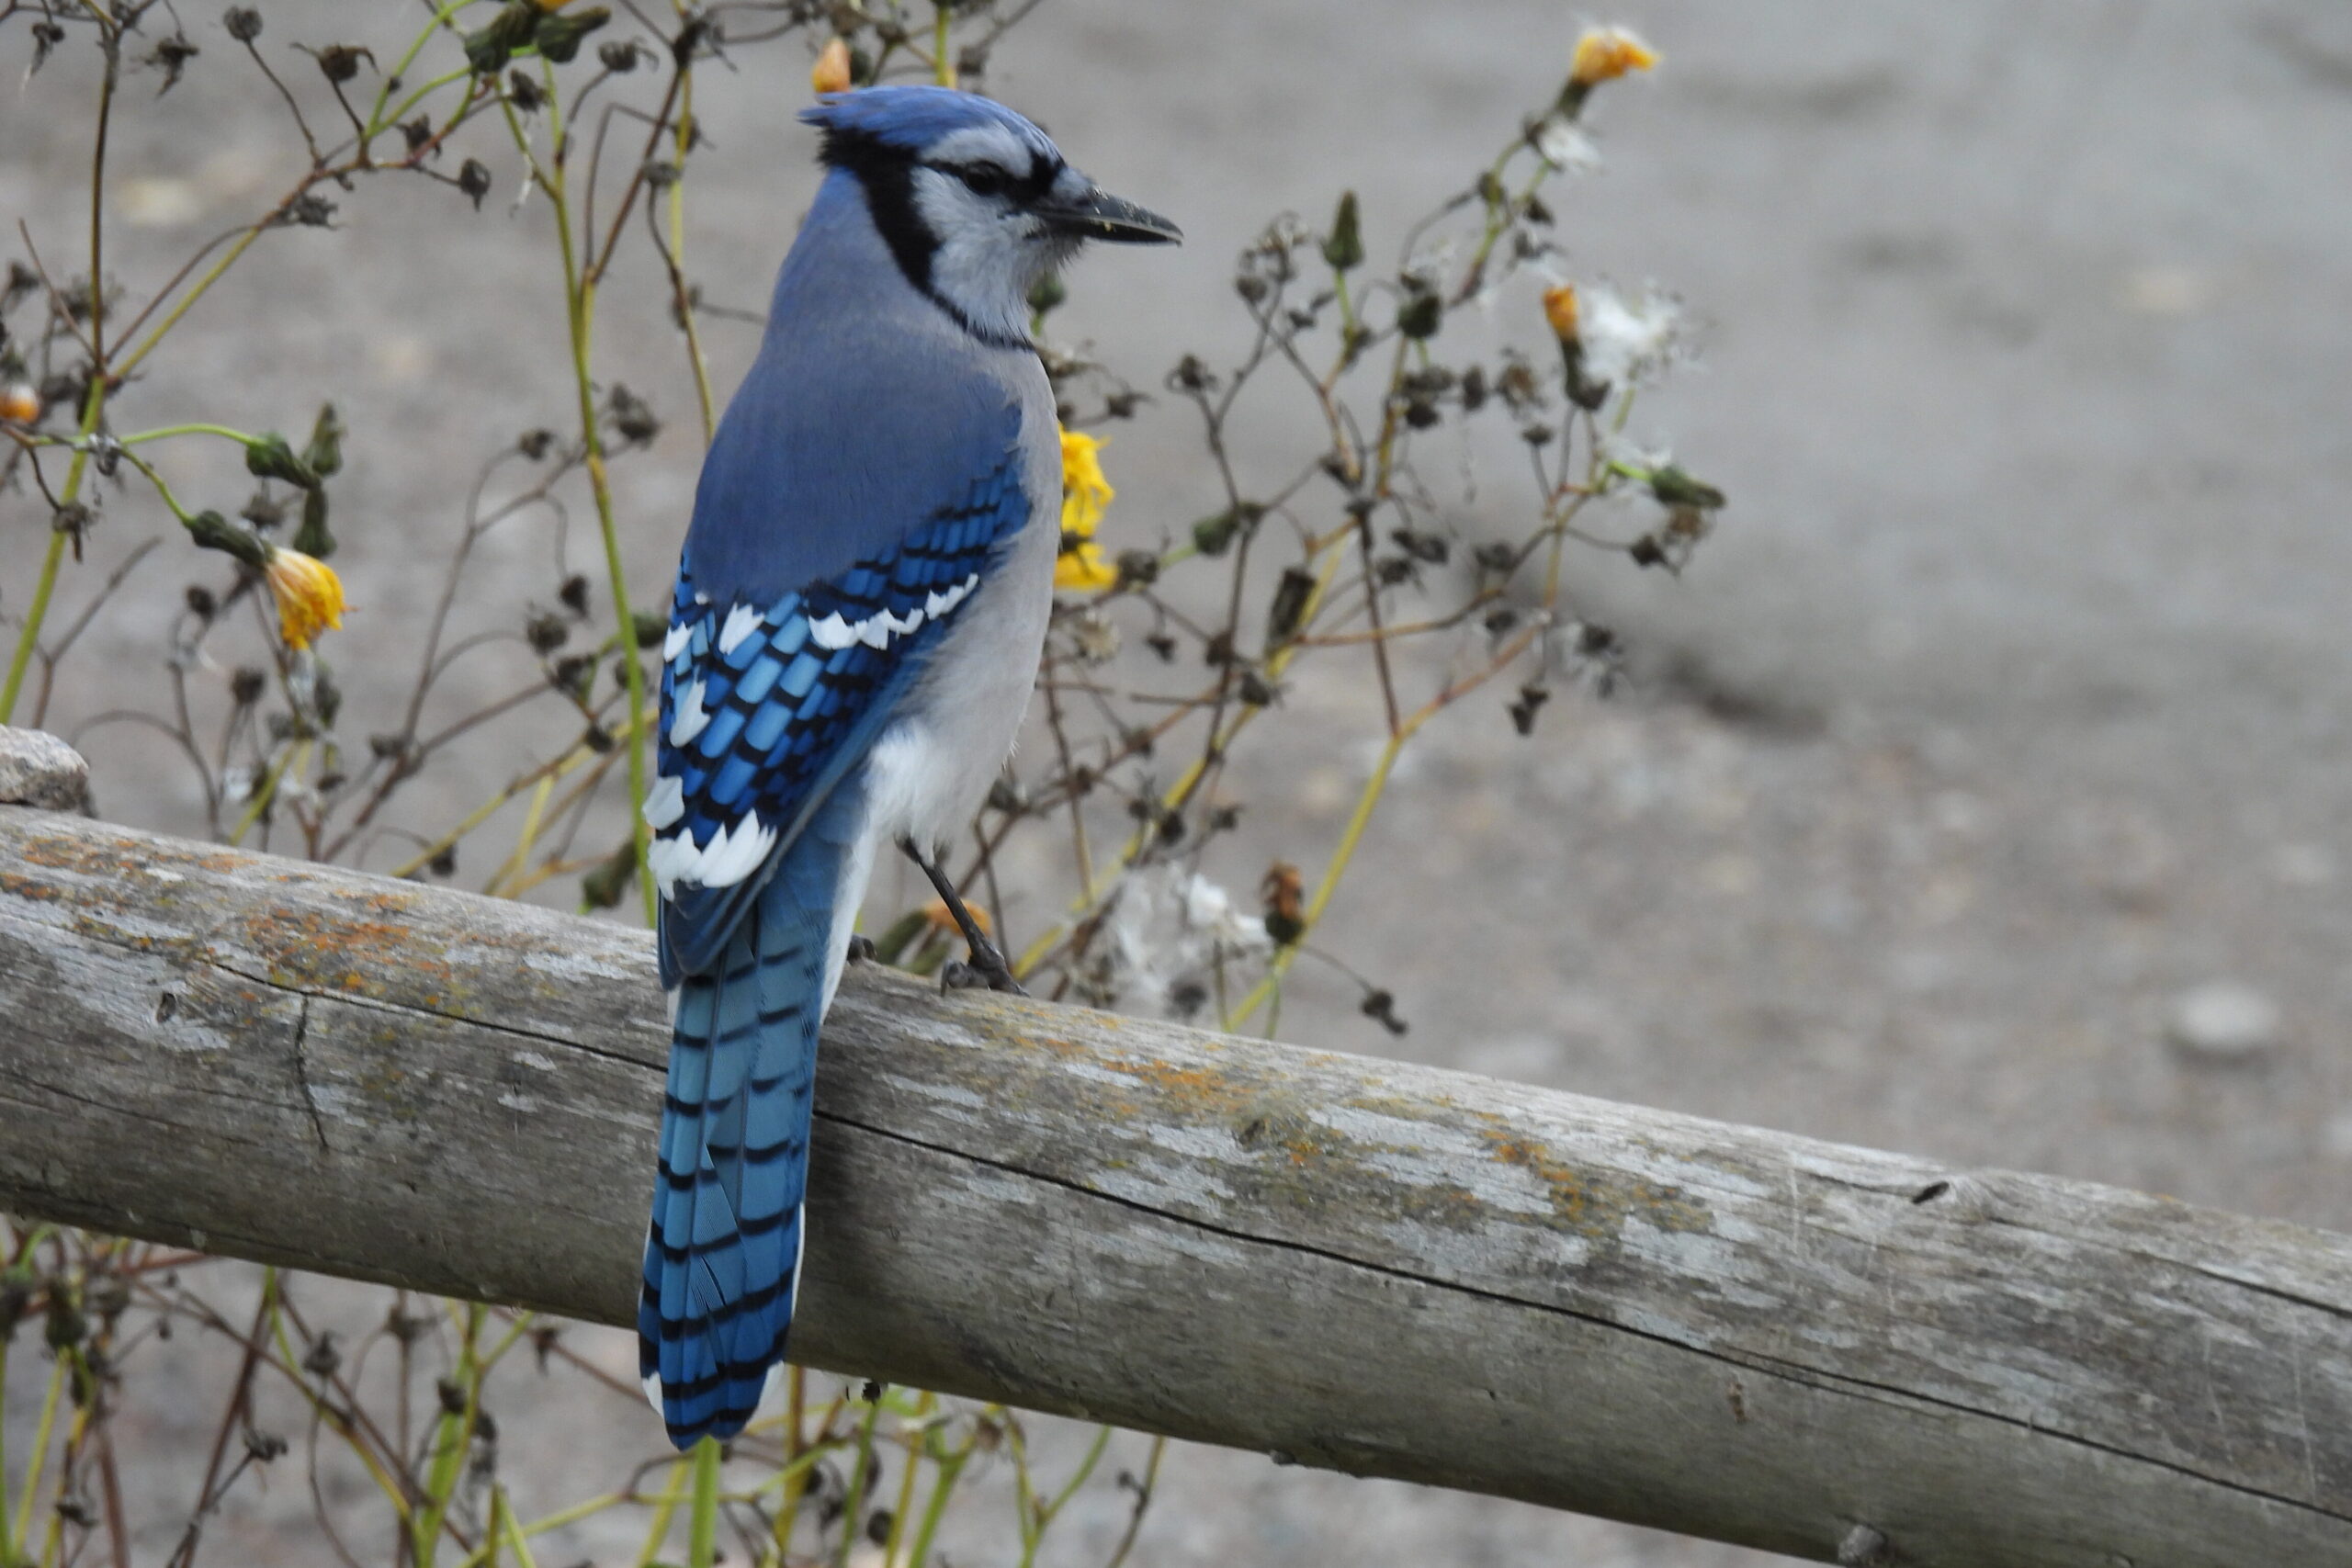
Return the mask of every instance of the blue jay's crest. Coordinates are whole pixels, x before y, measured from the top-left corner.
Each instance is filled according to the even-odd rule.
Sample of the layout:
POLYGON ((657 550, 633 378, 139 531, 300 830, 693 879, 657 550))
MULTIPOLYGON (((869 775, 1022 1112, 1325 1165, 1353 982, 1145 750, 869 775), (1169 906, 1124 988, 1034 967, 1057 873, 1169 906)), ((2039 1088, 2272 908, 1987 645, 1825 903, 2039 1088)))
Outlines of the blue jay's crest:
POLYGON ((1059 472, 1054 396, 1025 330, 1029 287, 1088 241, 1172 241, 1172 224, 1095 188, 1029 120, 984 98, 934 87, 881 87, 830 97, 803 117, 822 130, 828 174, 777 282, 766 336, 707 455, 663 643, 656 779, 644 802, 659 907, 660 974, 673 995, 673 1038, 639 1314, 641 1375, 677 1446, 741 1431, 786 1348, 798 1290, 818 1040, 877 844, 940 845, 968 823, 1001 766, 1028 696, 1050 611, 1059 472))
POLYGON ((798 116, 803 122, 820 127, 827 134, 822 160, 838 167, 865 153, 889 152, 910 157, 924 153, 953 136, 993 130, 1001 133, 1001 147, 1023 149, 1025 162, 1037 157, 1059 166, 1062 156, 1043 131, 1027 118, 993 100, 947 87, 926 85, 886 85, 828 95, 798 116))

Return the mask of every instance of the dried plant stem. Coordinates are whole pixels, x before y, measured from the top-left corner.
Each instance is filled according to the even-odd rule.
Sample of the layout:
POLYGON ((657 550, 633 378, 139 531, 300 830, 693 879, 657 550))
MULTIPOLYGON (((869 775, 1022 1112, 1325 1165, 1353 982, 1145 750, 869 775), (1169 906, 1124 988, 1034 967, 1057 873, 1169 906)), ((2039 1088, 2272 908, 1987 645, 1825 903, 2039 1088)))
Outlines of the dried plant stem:
POLYGON ((1136 1543, 1146 1514, 1156 1490, 1158 1478, 1169 1439, 1163 1435, 1153 1435, 1143 1476, 1136 1483, 1136 1500, 1127 1525, 1115 1550, 1105 1564, 1105 1568, 1122 1568, 1136 1543))

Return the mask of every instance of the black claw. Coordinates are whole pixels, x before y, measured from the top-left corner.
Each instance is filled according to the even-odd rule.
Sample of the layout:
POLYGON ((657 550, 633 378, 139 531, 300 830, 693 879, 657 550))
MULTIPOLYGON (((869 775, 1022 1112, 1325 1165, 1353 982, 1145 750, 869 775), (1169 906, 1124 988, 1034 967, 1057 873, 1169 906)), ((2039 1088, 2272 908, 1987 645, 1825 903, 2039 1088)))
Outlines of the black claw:
POLYGON ((857 964, 871 961, 876 953, 876 946, 873 940, 864 935, 853 934, 848 942, 845 962, 850 964, 857 964))
POLYGON ((1018 982, 1002 954, 985 940, 972 951, 968 967, 994 991, 1025 997, 1029 994, 1018 982))
POLYGON ((976 988, 989 984, 986 976, 970 965, 960 960, 950 960, 939 971, 942 993, 960 989, 976 988))

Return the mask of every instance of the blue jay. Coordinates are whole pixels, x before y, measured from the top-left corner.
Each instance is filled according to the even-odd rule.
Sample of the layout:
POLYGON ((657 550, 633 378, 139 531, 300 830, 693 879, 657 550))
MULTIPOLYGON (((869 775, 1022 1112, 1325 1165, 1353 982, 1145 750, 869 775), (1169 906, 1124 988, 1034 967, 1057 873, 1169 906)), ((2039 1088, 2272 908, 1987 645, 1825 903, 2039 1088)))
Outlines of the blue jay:
POLYGON ((1056 402, 1027 329, 1029 291, 1088 241, 1176 242, 1172 223, 1094 187, 1033 123, 993 102, 944 87, 887 86, 828 96, 800 118, 820 129, 825 177, 777 282, 763 344, 721 423, 704 465, 662 650, 658 776, 647 797, 662 984, 673 991, 673 1032, 639 1320, 642 1381, 677 1447, 741 1431, 786 1352, 804 1239, 802 1221, 818 1032, 840 976, 877 845, 893 841, 921 864, 957 915, 978 971, 1000 987, 1012 981, 935 864, 951 836, 972 818, 1006 756, 1032 688, 1050 610, 1061 485, 1056 402))

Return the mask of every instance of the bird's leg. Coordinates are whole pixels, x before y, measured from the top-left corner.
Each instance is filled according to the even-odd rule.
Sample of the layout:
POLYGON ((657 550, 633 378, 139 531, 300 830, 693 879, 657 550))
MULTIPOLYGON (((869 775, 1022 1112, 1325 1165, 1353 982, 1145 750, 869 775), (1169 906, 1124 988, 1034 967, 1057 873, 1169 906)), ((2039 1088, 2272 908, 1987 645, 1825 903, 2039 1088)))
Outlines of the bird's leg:
POLYGON ((1028 994, 1014 977, 1005 958, 979 928, 951 881, 937 864, 924 855, 910 838, 899 840, 900 850, 922 870, 956 922, 968 947, 970 969, 992 989, 1024 996, 1028 994))

